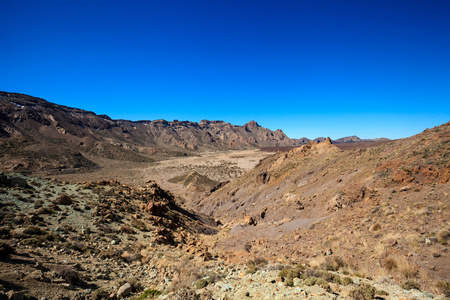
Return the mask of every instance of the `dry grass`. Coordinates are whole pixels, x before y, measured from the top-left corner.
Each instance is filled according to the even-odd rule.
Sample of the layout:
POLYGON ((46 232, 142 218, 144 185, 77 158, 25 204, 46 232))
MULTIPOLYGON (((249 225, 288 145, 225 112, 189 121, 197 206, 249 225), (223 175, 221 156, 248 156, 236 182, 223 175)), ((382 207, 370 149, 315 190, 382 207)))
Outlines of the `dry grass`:
POLYGON ((400 256, 395 259, 397 263, 397 268, 400 274, 406 279, 412 279, 418 276, 419 269, 417 265, 414 261, 410 261, 404 257, 400 256))
POLYGON ((397 265, 397 261, 395 259, 391 258, 387 258, 383 263, 383 268, 388 269, 386 270, 392 271, 392 270, 397 268, 398 267, 397 265))
POLYGON ((319 268, 324 263, 326 258, 323 256, 319 256, 310 260, 308 263, 312 268, 319 268))

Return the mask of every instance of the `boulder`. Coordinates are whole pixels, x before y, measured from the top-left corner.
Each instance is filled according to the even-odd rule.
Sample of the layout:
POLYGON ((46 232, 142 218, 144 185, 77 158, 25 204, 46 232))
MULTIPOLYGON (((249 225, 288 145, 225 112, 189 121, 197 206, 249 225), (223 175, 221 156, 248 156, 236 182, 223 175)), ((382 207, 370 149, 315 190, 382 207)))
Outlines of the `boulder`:
POLYGON ((249 225, 255 225, 255 221, 254 220, 250 215, 246 215, 245 217, 244 215, 244 222, 249 225))
POLYGON ((73 202, 72 198, 64 194, 59 195, 57 198, 52 201, 52 203, 60 205, 71 205, 73 202))
POLYGON ((131 284, 127 282, 128 283, 126 283, 120 287, 117 293, 117 296, 119 299, 123 297, 127 296, 132 292, 132 288, 131 284))

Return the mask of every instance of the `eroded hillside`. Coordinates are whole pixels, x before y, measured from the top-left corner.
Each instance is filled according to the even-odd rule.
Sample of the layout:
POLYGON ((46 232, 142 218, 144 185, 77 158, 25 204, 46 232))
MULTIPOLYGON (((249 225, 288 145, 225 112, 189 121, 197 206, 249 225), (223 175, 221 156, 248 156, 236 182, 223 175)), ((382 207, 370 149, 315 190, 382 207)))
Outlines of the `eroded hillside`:
POLYGON ((64 173, 91 170, 99 165, 92 161, 97 157, 134 162, 150 162, 171 157, 184 156, 208 150, 252 149, 268 146, 277 146, 300 145, 303 141, 288 138, 281 130, 272 131, 262 127, 253 121, 242 126, 234 125, 221 121, 210 121, 204 120, 200 122, 178 121, 169 122, 164 120, 144 121, 113 120, 105 115, 99 115, 85 110, 58 105, 42 99, 15 93, 0 92, 0 154, 2 158, 0 165, 3 169, 14 171, 35 171, 51 173, 64 173))

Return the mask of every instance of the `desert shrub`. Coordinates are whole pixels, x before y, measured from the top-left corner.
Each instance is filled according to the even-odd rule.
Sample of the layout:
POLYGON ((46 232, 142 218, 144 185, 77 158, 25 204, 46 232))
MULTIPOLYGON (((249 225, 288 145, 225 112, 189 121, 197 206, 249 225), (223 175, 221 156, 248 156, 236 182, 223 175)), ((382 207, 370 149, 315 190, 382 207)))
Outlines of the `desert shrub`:
POLYGON ((209 284, 213 282, 212 281, 209 277, 204 278, 200 279, 195 282, 195 288, 197 289, 201 289, 205 287, 209 284))
POLYGON ((376 291, 375 287, 372 286, 368 284, 362 284, 362 285, 350 291, 349 296, 354 299, 357 300, 368 300, 375 299, 375 295, 376 291))
POLYGON ((342 268, 346 265, 343 259, 339 257, 326 257, 325 262, 321 264, 321 267, 326 270, 329 271, 337 271, 341 268, 342 268))
POLYGON ((316 281, 316 285, 318 285, 328 292, 332 291, 331 290, 331 287, 329 285, 327 281, 326 281, 322 278, 318 278, 316 281))
POLYGON ((419 284, 416 282, 412 280, 405 280, 401 285, 401 286, 403 289, 408 290, 415 289, 420 291, 421 288, 419 284))
POLYGON ((387 291, 383 290, 376 290, 376 295, 381 296, 389 296, 389 293, 387 291))
POLYGON ((150 298, 153 298, 158 296, 162 294, 162 292, 158 290, 154 289, 148 289, 142 293, 139 297, 138 300, 142 300, 150 298))
POLYGON ((314 277, 309 277, 305 279, 303 283, 308 286, 310 286, 317 285, 321 287, 325 290, 329 292, 331 289, 327 281, 322 278, 314 277))
POLYGON ((397 268, 397 262, 392 258, 387 258, 383 263, 383 268, 384 268, 390 271, 396 268, 397 268))
POLYGON ((283 277, 288 279, 299 278, 300 278, 305 268, 303 266, 299 265, 294 268, 286 268, 280 271, 278 275, 279 277, 283 277))
POLYGON ((305 279, 303 283, 308 286, 311 286, 315 285, 318 278, 313 276, 311 277, 309 277, 305 279))
POLYGON ((257 257, 247 262, 247 269, 246 273, 249 274, 253 274, 262 267, 266 266, 268 261, 263 258, 257 257))
POLYGON ((450 281, 439 281, 436 285, 436 286, 442 294, 443 294, 447 297, 450 297, 450 281))
POLYGON ((327 272, 324 272, 322 276, 322 278, 328 282, 333 282, 337 284, 340 284, 341 282, 340 276, 338 275, 327 272))
POLYGON ((353 280, 349 277, 344 277, 341 281, 343 285, 346 285, 353 284, 353 280))
POLYGON ((287 278, 285 281, 285 286, 293 287, 294 285, 293 278, 287 278))
POLYGON ((255 257, 254 259, 248 261, 247 263, 249 264, 253 264, 257 266, 263 266, 267 265, 267 260, 263 258, 259 257, 255 257))

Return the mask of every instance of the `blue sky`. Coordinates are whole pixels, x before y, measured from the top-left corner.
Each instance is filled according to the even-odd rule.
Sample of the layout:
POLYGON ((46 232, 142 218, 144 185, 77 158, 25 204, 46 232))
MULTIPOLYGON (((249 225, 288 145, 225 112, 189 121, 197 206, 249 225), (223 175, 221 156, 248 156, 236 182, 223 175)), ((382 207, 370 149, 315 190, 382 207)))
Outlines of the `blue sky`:
POLYGON ((328 136, 334 139, 351 135, 367 138, 383 137, 396 138, 410 136, 428 128, 450 121, 450 0, 386 0, 361 0, 209 1, 166 0, 128 1, 100 0, 93 1, 29 0, 0 0, 0 39, 0 90, 27 94, 60 104, 89 110, 116 118, 135 120, 221 120, 240 125, 252 120, 273 130, 281 129, 292 138, 328 136))

